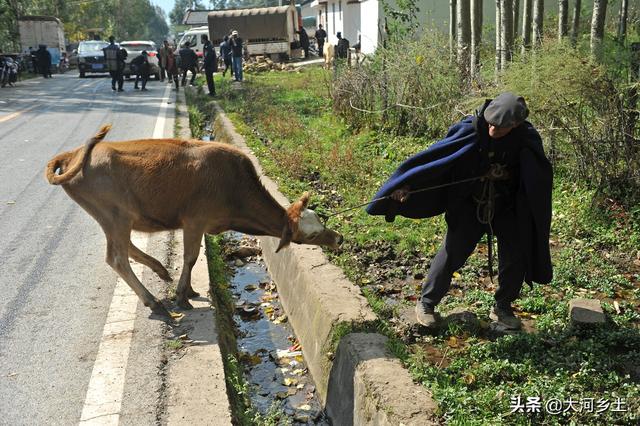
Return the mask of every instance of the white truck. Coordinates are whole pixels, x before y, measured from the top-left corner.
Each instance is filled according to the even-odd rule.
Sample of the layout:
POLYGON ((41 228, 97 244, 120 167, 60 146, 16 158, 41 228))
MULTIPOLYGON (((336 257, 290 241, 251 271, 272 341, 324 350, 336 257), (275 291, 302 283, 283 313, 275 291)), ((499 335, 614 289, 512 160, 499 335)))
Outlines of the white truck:
POLYGON ((40 45, 47 45, 47 50, 51 53, 52 61, 52 66, 57 72, 62 55, 66 52, 64 30, 62 22, 57 18, 49 16, 23 16, 18 18, 18 24, 21 50, 23 54, 28 54, 30 49, 37 50, 40 45))
POLYGON ((220 44, 225 35, 230 35, 232 30, 236 30, 246 45, 249 55, 262 55, 269 56, 275 60, 289 59, 300 51, 295 51, 297 40, 296 32, 299 24, 297 8, 293 6, 281 6, 273 7, 227 10, 211 11, 208 15, 208 27, 209 37, 215 47, 220 44))

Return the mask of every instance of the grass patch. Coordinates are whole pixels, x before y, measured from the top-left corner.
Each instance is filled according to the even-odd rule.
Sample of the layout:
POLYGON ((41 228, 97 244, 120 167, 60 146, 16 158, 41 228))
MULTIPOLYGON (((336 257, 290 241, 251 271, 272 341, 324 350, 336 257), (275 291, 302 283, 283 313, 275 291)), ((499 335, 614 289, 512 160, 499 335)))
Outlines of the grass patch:
POLYGON ((167 348, 171 349, 172 350, 178 350, 183 348, 184 347, 184 343, 179 339, 171 339, 173 340, 168 340, 166 343, 167 348))
MULTIPOLYGON (((551 284, 530 289, 526 285, 515 307, 524 317, 535 321, 536 332, 488 340, 482 332, 472 332, 453 326, 437 336, 424 337, 416 343, 407 345, 394 331, 393 322, 418 282, 426 274, 429 260, 440 245, 446 227, 442 218, 417 221, 398 217, 391 225, 360 210, 329 220, 329 225, 346 236, 341 252, 328 254, 362 290, 381 320, 374 329, 390 337, 389 346, 410 370, 415 380, 429 388, 438 402, 441 421, 455 424, 632 424, 640 419, 640 315, 640 266, 633 263, 640 258, 640 208, 624 206, 596 192, 567 172, 557 169, 554 192, 554 215, 551 241, 555 275, 551 284), (600 298, 610 322, 591 331, 570 328, 567 316, 568 300, 577 296, 600 298), (512 398, 541 397, 542 413, 511 413, 512 398), (610 402, 608 409, 598 413, 574 405, 576 400, 582 405, 591 399, 610 402), (553 399, 559 400, 568 411, 555 415, 544 412, 544 404, 553 399), (378 289, 391 283, 401 286, 401 297, 392 300, 378 289), (624 402, 625 411, 613 409, 616 402, 624 402)), ((330 74, 318 68, 296 73, 266 73, 248 78, 241 87, 219 86, 220 104, 261 161, 266 173, 277 181, 283 194, 294 200, 305 190, 312 190, 311 208, 324 215, 368 201, 382 183, 406 157, 428 147, 435 139, 394 135, 366 128, 355 129, 333 112, 329 92, 330 74)), ((451 291, 440 306, 445 312, 461 305, 473 311, 485 322, 493 300, 494 285, 487 280, 486 247, 482 243, 455 278, 451 291)), ((335 333, 336 339, 353 330, 347 326, 335 333)))

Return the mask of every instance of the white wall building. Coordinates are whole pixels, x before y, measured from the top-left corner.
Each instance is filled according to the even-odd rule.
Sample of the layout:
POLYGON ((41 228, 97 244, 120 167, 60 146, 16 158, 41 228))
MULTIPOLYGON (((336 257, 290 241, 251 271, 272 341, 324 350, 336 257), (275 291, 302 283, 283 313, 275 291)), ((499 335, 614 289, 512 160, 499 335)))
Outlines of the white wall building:
MULTIPOLYGON (((373 53, 382 40, 384 25, 384 13, 381 2, 377 0, 312 0, 311 9, 316 13, 317 23, 322 24, 328 35, 328 43, 337 44, 336 32, 341 32, 344 37, 349 40, 351 46, 357 43, 360 36, 361 46, 361 51, 366 54, 373 53)), ((419 10, 417 17, 421 27, 437 28, 446 33, 449 25, 449 1, 443 0, 420 0, 418 4, 419 10)), ((495 22, 495 2, 484 0, 483 5, 483 14, 484 26, 489 27, 493 26, 495 22)), ((545 0, 545 13, 557 13, 557 0, 545 0)), ((485 32, 486 40, 490 40, 492 36, 485 32)), ((521 30, 521 20, 518 20, 518 30, 521 30)), ((592 1, 588 0, 582 2, 588 4, 592 1)), ((392 5, 393 0, 389 0, 392 5)), ((520 10, 522 14, 522 5, 520 10)))

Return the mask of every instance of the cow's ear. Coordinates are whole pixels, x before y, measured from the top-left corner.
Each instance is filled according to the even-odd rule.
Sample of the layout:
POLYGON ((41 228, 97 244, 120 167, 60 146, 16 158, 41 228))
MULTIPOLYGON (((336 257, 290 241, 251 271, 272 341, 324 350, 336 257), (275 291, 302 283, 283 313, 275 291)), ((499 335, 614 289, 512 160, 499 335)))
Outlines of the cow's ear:
POLYGON ((291 225, 288 221, 284 228, 282 233, 280 242, 275 252, 278 253, 281 249, 286 247, 291 243, 293 236, 293 230, 291 225))

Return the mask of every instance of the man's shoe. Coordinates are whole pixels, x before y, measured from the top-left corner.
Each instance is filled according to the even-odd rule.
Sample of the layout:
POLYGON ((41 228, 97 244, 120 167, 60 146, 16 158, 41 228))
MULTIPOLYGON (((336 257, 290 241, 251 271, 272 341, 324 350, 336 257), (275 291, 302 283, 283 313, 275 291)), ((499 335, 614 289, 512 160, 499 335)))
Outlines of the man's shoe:
POLYGON ((134 87, 135 90, 139 90, 139 87, 138 86, 134 86, 134 87))
POLYGON ((511 330, 519 330, 521 327, 521 321, 513 312, 512 307, 498 307, 496 304, 492 309, 489 315, 490 319, 502 325, 511 330))
POLYGON ((112 90, 115 91, 116 91, 116 87, 112 87, 112 90))
POLYGON ((144 88, 142 88, 141 91, 148 91, 148 89, 144 88))
POLYGON ((415 307, 416 314, 416 318, 418 323, 426 327, 433 327, 437 324, 437 320, 434 308, 429 306, 424 305, 419 299, 415 307))

